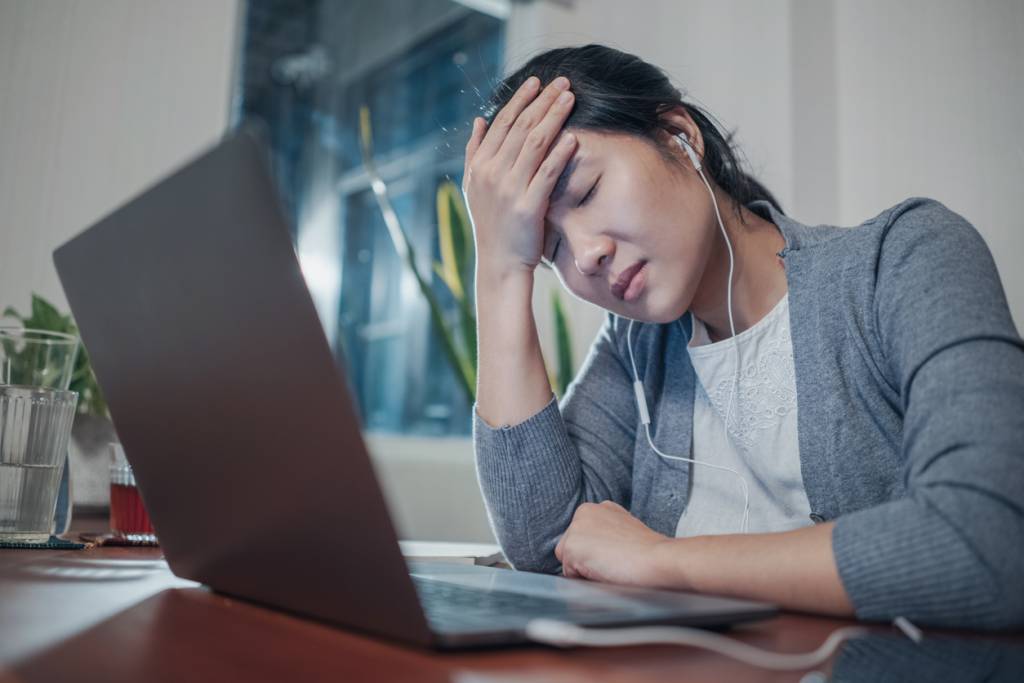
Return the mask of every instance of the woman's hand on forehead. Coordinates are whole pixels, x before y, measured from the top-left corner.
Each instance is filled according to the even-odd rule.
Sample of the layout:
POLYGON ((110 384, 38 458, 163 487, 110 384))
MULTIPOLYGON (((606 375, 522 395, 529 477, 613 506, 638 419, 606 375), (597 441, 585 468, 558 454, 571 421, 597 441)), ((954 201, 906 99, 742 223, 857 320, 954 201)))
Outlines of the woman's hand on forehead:
POLYGON ((463 188, 475 231, 478 263, 499 268, 518 267, 535 268, 543 255, 545 220, 552 194, 577 146, 576 136, 562 130, 572 109, 574 98, 567 79, 559 77, 542 89, 537 77, 529 77, 496 116, 489 127, 483 119, 474 119, 473 132, 467 146, 463 188))

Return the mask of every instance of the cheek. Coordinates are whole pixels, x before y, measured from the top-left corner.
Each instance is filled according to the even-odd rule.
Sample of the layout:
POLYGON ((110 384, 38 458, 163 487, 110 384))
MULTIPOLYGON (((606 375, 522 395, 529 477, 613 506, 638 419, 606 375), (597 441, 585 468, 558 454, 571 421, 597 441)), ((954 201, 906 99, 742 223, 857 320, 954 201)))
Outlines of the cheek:
POLYGON ((575 276, 579 275, 575 270, 571 257, 564 255, 560 255, 559 261, 554 266, 554 270, 559 281, 562 287, 575 295, 579 296, 578 287, 578 283, 575 276))
POLYGON ((562 287, 578 298, 596 305, 602 305, 603 301, 600 297, 595 284, 596 279, 584 277, 577 271, 570 256, 560 257, 560 261, 554 269, 562 287))

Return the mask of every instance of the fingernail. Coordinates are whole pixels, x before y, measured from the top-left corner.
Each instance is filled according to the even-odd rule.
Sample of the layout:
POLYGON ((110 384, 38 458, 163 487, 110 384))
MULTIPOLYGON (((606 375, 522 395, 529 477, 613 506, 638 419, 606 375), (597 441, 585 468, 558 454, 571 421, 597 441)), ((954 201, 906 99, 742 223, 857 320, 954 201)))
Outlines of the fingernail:
POLYGON ((569 83, 568 79, 563 76, 559 76, 554 80, 553 84, 557 89, 561 90, 565 90, 569 87, 569 83))
POLYGON ((570 133, 566 133, 563 139, 563 144, 570 145, 575 143, 576 139, 574 135, 570 133))
POLYGON ((570 102, 573 98, 573 94, 569 91, 565 91, 559 95, 557 102, 561 104, 566 104, 570 102))
POLYGON ((524 83, 524 89, 529 90, 536 88, 539 84, 539 79, 534 76, 530 76, 524 83))

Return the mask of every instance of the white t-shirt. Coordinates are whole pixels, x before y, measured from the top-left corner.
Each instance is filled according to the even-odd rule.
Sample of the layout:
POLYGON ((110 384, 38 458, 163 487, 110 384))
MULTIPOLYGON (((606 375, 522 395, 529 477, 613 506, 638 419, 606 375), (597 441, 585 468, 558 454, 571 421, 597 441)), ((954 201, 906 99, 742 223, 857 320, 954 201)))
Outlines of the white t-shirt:
MULTIPOLYGON (((736 336, 712 344, 703 323, 693 316, 693 334, 687 349, 697 376, 693 416, 693 459, 732 468, 746 478, 750 500, 748 531, 752 533, 789 530, 811 525, 809 502, 802 482, 797 429, 797 404, 787 293, 766 317, 736 336), (742 371, 737 392, 735 386, 735 352, 732 346, 738 342, 742 371), (731 392, 733 396, 729 416, 728 439, 723 426, 731 392)), ((741 532, 744 501, 742 485, 735 474, 691 463, 688 503, 677 524, 676 537, 741 532)))

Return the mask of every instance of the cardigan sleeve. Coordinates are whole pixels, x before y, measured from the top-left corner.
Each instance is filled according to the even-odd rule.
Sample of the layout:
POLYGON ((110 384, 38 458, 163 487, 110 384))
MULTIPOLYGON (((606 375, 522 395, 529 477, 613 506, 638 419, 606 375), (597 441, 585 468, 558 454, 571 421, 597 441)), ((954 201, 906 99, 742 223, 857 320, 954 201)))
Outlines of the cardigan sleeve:
POLYGON ((628 373, 616 343, 616 328, 620 320, 609 313, 579 372, 559 404, 554 398, 539 412, 517 425, 491 426, 481 418, 474 405, 473 435, 478 477, 492 528, 509 562, 518 569, 555 573, 561 568, 553 552, 559 538, 570 523, 579 504, 612 500, 628 508, 632 477, 632 462, 637 412, 628 373))
POLYGON ((1024 626, 1024 344, 1015 329, 993 259, 981 236, 966 220, 935 201, 921 200, 890 220, 880 248, 876 274, 875 303, 878 335, 888 366, 888 376, 899 389, 904 417, 901 449, 905 460, 906 497, 839 517, 833 531, 833 549, 840 576, 860 619, 889 620, 899 615, 932 626, 995 629, 1024 626))

